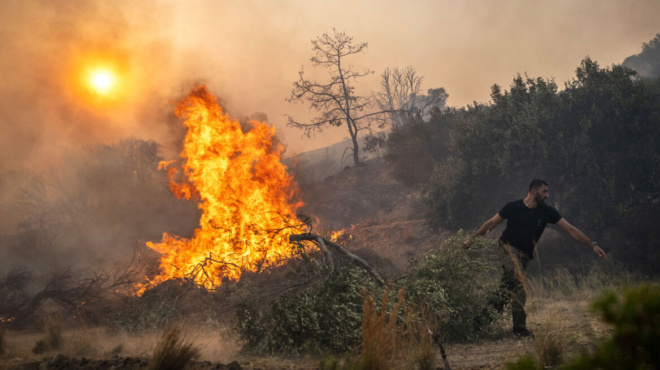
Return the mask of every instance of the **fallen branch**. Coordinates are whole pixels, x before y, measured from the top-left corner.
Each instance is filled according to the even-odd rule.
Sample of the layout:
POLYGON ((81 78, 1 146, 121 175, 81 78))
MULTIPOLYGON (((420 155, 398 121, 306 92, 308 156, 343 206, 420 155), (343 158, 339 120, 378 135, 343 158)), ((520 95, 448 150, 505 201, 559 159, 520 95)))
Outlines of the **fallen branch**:
POLYGON ((370 274, 373 276, 380 286, 384 286, 384 281, 377 271, 363 259, 335 243, 323 238, 318 235, 310 233, 305 233, 301 234, 290 235, 290 242, 305 241, 312 241, 319 244, 319 248, 323 251, 323 246, 330 246, 348 258, 357 265, 365 269, 370 274))
POLYGON ((441 357, 443 361, 444 367, 445 370, 451 370, 445 351, 443 346, 440 340, 440 335, 437 333, 431 330, 429 326, 425 323, 424 324, 424 325, 428 333, 439 347, 441 353, 441 357))

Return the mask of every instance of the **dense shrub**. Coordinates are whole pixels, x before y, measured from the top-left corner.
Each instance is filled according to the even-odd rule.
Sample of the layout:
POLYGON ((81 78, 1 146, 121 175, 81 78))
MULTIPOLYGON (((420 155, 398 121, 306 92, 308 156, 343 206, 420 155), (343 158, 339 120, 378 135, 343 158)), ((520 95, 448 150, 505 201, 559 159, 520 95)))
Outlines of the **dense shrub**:
MULTIPOLYGON (((244 342, 244 350, 249 352, 273 354, 293 354, 310 351, 345 353, 357 347, 363 338, 363 304, 366 291, 370 292, 367 296, 376 301, 388 302, 382 295, 390 291, 400 291, 405 293, 405 307, 416 310, 414 314, 424 316, 429 323, 439 323, 433 327, 444 340, 466 341, 490 335, 495 329, 493 323, 499 315, 492 307, 490 303, 498 288, 499 274, 495 248, 491 240, 479 238, 467 252, 461 246, 467 235, 461 231, 422 259, 411 262, 408 276, 390 284, 388 289, 375 289, 362 270, 350 266, 330 273, 322 283, 307 289, 284 295, 262 309, 258 309, 256 304, 243 302, 236 315, 235 328, 244 342)), ((405 321, 404 315, 397 310, 404 302, 389 300, 384 313, 380 312, 380 317, 396 317, 405 321)))
POLYGON ((450 238, 437 249, 420 260, 412 262, 404 283, 409 302, 419 307, 425 307, 439 325, 439 333, 445 340, 460 341, 472 340, 480 336, 488 335, 493 330, 492 323, 498 314, 488 302, 496 294, 499 284, 498 265, 492 262, 497 259, 493 242, 486 239, 478 238, 467 252, 461 245, 467 237, 466 233, 460 232, 450 238))
POLYGON ((354 267, 347 267, 330 273, 322 283, 308 289, 284 295, 270 304, 264 311, 257 310, 254 304, 244 302, 238 310, 235 323, 235 328, 244 342, 244 350, 261 353, 293 354, 313 350, 326 350, 337 353, 347 352, 359 344, 362 338, 361 328, 362 318, 362 290, 370 285, 363 271, 354 267))

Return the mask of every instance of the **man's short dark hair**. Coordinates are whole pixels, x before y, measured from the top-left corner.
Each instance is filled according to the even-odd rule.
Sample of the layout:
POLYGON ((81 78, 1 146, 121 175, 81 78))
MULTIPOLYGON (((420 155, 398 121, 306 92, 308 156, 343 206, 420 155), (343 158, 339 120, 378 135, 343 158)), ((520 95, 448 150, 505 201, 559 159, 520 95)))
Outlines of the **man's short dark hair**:
POLYGON ((529 190, 536 189, 538 189, 543 186, 543 185, 548 186, 547 182, 543 180, 539 179, 533 179, 530 184, 529 186, 529 190))

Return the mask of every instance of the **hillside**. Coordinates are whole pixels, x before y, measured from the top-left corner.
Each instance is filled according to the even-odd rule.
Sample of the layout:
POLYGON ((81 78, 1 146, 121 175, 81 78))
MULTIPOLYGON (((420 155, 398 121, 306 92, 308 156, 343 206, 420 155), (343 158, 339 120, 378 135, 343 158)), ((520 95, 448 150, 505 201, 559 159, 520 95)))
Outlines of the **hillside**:
POLYGON ((434 247, 445 234, 432 233, 422 218, 424 206, 418 198, 419 194, 404 186, 392 178, 388 165, 383 158, 375 158, 366 162, 366 166, 348 168, 317 182, 302 185, 301 191, 305 205, 299 212, 313 218, 316 222, 317 233, 324 234, 345 229, 347 231, 337 240, 364 258, 373 261, 376 268, 382 269, 384 273, 395 274, 404 272, 408 259, 420 256, 434 247))

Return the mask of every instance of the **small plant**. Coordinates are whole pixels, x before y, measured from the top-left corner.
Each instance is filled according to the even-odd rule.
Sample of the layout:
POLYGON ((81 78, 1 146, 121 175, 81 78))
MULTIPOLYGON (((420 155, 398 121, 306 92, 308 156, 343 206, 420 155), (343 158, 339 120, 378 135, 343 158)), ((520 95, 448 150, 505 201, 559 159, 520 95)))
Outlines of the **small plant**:
POLYGON ((186 341, 182 334, 182 329, 176 325, 170 325, 164 331, 159 342, 156 346, 153 355, 149 364, 149 370, 176 370, 183 369, 191 362, 199 357, 199 348, 194 346, 191 342, 186 341))
POLYGON ((390 288, 383 292, 379 302, 378 293, 373 290, 369 292, 365 289, 363 296, 363 303, 362 344, 356 350, 357 354, 347 356, 341 359, 331 356, 327 356, 322 359, 319 366, 321 370, 384 369, 417 369, 421 370, 434 369, 435 355, 433 348, 433 340, 427 326, 425 315, 405 302, 405 292, 403 288, 399 289, 396 301, 390 300, 390 288))
POLYGON ((397 350, 397 343, 402 337, 406 335, 406 328, 398 324, 398 314, 402 307, 404 300, 404 291, 402 288, 399 292, 398 299, 391 310, 388 310, 389 290, 386 290, 382 298, 379 311, 373 293, 369 294, 365 294, 363 309, 364 315, 362 326, 363 339, 361 349, 361 369, 379 369, 392 368, 393 362, 397 361, 400 355, 397 350))
POLYGON ((536 334, 534 340, 535 348, 541 364, 545 367, 556 367, 563 364, 569 351, 575 345, 575 337, 576 327, 572 323, 561 325, 549 318, 543 327, 536 334))

